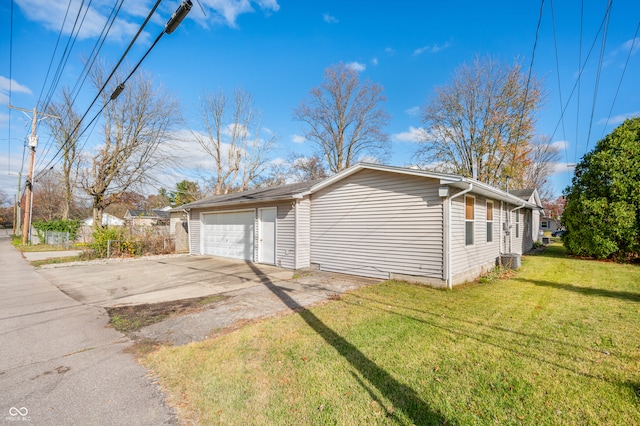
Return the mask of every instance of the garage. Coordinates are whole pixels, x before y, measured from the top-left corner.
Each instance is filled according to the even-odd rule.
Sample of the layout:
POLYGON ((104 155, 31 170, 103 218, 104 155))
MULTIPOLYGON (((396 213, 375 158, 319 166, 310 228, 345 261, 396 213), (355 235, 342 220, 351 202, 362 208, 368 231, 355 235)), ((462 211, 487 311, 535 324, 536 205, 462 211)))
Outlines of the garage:
POLYGON ((255 210, 203 214, 202 223, 202 251, 204 254, 252 261, 254 260, 254 242, 255 210))

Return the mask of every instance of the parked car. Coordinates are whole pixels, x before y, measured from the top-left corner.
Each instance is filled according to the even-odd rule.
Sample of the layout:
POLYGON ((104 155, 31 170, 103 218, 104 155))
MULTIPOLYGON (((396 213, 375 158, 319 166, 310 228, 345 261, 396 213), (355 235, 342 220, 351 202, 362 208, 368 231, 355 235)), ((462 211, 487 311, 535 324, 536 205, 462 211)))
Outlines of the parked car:
POLYGON ((559 229, 560 230, 556 230, 551 233, 552 237, 560 237, 567 231, 563 230, 559 229))

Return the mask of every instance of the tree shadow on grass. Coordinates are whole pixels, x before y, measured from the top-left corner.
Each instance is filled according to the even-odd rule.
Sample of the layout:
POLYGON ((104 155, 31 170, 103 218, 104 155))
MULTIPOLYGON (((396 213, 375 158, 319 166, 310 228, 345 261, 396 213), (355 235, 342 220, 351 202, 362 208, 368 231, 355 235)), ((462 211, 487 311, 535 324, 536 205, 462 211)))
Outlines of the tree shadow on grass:
MULTIPOLYGON (((397 421, 402 421, 393 413, 397 410, 403 412, 415 425, 442 424, 453 424, 449 421, 442 414, 430 408, 425 401, 421 399, 414 389, 398 381, 390 374, 368 358, 356 347, 325 324, 309 310, 305 309, 286 293, 284 289, 274 284, 266 274, 262 273, 257 265, 247 262, 249 266, 260 278, 263 284, 288 307, 297 312, 308 325, 358 371, 362 378, 369 382, 383 396, 393 404, 394 412, 387 411, 389 417, 397 421)), ((373 396, 372 390, 368 386, 364 388, 373 396)), ((359 380, 361 385, 365 384, 359 380)))
POLYGON ((640 302, 640 294, 631 292, 619 291, 602 289, 598 288, 586 287, 541 280, 531 280, 519 278, 512 278, 510 280, 533 284, 539 286, 548 287, 566 291, 578 293, 587 296, 594 296, 610 298, 614 298, 622 300, 626 300, 636 302, 640 302))

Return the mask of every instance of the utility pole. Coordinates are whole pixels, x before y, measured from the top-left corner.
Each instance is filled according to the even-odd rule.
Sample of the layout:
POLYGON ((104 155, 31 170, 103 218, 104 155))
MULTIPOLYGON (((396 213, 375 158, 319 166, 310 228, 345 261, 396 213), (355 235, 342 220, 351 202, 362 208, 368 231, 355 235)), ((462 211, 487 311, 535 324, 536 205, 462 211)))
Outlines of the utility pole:
MULTIPOLYGON (((32 202, 33 171, 35 159, 35 152, 38 142, 38 138, 36 133, 38 116, 37 107, 34 107, 32 111, 26 109, 8 105, 9 108, 21 111, 26 114, 27 113, 32 112, 31 134, 30 133, 28 143, 30 150, 30 157, 28 177, 27 179, 25 191, 24 216, 22 234, 22 245, 26 245, 28 240, 30 242, 30 233, 32 202)), ((61 118, 58 116, 42 113, 39 114, 45 118, 61 118)))

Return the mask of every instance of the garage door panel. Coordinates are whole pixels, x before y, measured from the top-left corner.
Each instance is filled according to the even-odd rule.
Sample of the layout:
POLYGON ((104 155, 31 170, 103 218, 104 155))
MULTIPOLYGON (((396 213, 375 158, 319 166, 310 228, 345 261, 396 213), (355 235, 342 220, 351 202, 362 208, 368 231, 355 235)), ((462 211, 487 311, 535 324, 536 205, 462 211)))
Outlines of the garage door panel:
POLYGON ((204 215, 203 224, 203 254, 247 260, 253 260, 255 215, 255 211, 242 211, 244 212, 213 213, 204 215))

